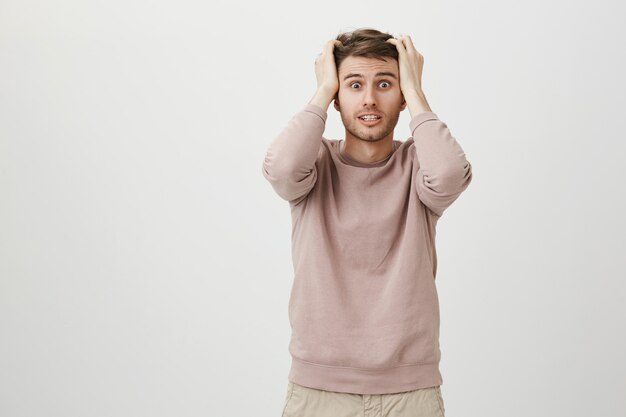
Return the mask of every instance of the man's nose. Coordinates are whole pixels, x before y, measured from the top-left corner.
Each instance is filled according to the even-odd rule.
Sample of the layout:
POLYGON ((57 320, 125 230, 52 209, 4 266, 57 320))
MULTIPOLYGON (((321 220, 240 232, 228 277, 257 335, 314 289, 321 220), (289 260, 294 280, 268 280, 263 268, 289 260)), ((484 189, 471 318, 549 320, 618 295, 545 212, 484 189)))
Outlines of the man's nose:
POLYGON ((366 88, 365 91, 363 101, 363 105, 366 106, 375 106, 376 104, 376 97, 375 92, 373 88, 366 88))

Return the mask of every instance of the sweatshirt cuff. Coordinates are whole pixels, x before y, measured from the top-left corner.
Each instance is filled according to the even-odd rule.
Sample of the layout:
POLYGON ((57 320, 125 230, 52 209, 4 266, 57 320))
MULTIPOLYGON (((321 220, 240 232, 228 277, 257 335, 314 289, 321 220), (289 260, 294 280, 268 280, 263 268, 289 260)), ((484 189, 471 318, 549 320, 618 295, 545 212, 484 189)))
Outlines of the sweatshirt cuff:
POLYGON ((301 111, 305 111, 313 113, 320 117, 324 123, 326 122, 327 118, 327 111, 326 111, 321 107, 317 105, 308 103, 304 107, 301 111))
POLYGON ((410 132, 411 130, 411 135, 413 136, 415 129, 420 125, 425 122, 429 120, 438 120, 438 116, 433 112, 421 112, 414 116, 411 120, 409 124, 410 132))

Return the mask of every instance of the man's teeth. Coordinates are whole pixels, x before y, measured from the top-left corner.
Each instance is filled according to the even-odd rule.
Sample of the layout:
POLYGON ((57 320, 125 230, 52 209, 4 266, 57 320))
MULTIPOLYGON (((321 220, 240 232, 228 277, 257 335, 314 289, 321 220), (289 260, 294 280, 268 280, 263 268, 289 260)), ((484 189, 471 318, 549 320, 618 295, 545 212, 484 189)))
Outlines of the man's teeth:
POLYGON ((367 120, 373 120, 381 118, 377 116, 363 116, 361 117, 360 118, 360 119, 367 120))

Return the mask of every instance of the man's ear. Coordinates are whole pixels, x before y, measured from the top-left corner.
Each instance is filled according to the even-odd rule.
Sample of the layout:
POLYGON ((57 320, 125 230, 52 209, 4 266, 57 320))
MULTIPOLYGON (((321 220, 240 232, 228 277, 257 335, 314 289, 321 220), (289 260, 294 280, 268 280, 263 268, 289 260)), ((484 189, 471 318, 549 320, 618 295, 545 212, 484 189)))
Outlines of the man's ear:
POLYGON ((333 101, 334 106, 335 110, 340 111, 339 104, 339 100, 337 96, 336 95, 333 101))

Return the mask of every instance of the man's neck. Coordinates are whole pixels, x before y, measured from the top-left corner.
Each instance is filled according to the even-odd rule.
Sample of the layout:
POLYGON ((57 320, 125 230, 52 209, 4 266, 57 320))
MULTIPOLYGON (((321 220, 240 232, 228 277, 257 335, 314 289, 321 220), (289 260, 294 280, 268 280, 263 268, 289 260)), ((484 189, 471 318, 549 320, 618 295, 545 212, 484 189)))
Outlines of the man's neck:
POLYGON ((394 150, 393 136, 388 138, 375 142, 368 142, 356 139, 345 138, 342 142, 340 148, 341 153, 358 162, 369 164, 380 162, 390 157, 394 150))

